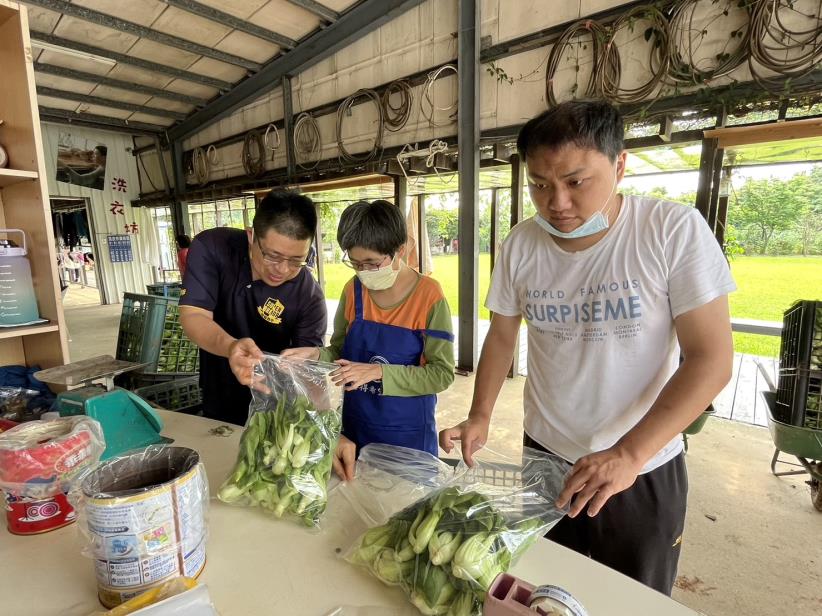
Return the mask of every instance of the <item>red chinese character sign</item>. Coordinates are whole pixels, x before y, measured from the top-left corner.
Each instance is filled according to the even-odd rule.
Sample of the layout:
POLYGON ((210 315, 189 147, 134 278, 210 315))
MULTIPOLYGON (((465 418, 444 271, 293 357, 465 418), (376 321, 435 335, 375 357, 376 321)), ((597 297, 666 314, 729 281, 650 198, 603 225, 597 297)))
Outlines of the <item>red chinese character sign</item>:
POLYGON ((120 192, 127 192, 127 180, 124 178, 115 177, 117 178, 112 178, 111 183, 112 190, 120 192))
POLYGON ((110 204, 110 211, 112 215, 121 215, 125 216, 124 205, 118 201, 115 201, 110 204))

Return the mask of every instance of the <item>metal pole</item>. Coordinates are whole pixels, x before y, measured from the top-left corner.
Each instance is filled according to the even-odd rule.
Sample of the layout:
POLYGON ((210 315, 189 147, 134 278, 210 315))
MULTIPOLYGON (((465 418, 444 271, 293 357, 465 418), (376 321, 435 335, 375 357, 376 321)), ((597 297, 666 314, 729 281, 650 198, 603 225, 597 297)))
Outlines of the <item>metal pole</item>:
POLYGON ((494 187, 491 191, 491 216, 490 245, 490 272, 493 273, 496 257, 499 235, 499 221, 498 198, 498 189, 494 187))
MULTIPOLYGON (((524 166, 518 153, 511 156, 511 198, 510 227, 512 228, 522 220, 523 216, 523 197, 524 175, 524 166)), ((513 378, 519 374, 519 366, 520 344, 519 336, 517 336, 514 348, 514 353, 511 367, 508 374, 509 378, 513 378)))
POLYGON ((315 234, 316 265, 319 284, 325 293, 325 288, 324 265, 323 261, 324 255, 324 251, 322 235, 322 218, 319 204, 316 205, 317 215, 317 224, 315 234))
POLYGON ((458 51, 459 83, 458 106, 458 143, 460 154, 458 161, 459 185, 459 317, 458 321, 459 341, 457 368, 462 371, 469 372, 474 370, 477 360, 478 332, 478 252, 479 150, 479 77, 480 21, 478 1, 474 0, 459 0, 458 51))
POLYGON ((407 218, 407 181, 404 175, 397 176, 394 176, 394 202, 397 207, 399 207, 403 215, 404 219, 407 218))
POLYGON ((428 238, 428 246, 425 246, 423 241, 425 237, 427 237, 425 226, 425 194, 421 194, 417 196, 418 232, 418 245, 420 273, 427 274, 425 264, 426 248, 430 248, 430 238, 428 238))
POLYGON ((282 83, 284 112, 284 123, 286 147, 287 171, 289 182, 293 180, 296 173, 296 162, 294 134, 293 101, 291 83, 291 76, 285 76, 282 83))
POLYGON ((183 165, 183 154, 182 143, 179 141, 172 141, 171 146, 173 164, 174 186, 174 201, 171 208, 172 216, 172 222, 174 229, 175 235, 184 233, 183 214, 183 205, 186 201, 185 196, 186 190, 185 171, 183 165))

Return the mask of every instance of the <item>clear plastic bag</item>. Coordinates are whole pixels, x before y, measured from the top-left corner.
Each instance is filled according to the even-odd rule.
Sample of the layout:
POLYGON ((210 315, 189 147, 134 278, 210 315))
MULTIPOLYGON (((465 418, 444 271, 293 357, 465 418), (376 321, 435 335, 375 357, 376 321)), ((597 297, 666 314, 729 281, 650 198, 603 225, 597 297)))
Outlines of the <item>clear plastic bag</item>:
POLYGON ((18 422, 35 420, 39 418, 42 413, 48 411, 51 406, 44 400, 34 400, 42 396, 41 392, 21 387, 7 386, 0 386, 0 418, 18 422))
POLYGON ((286 358, 268 354, 257 368, 258 386, 252 390, 251 416, 240 440, 240 448, 234 468, 221 487, 217 497, 225 503, 243 506, 259 506, 279 517, 287 514, 310 526, 317 526, 327 504, 327 490, 334 454, 339 438, 341 426, 342 387, 334 385, 329 375, 338 368, 335 364, 286 358))
POLYGON ((338 488, 368 527, 385 524, 392 515, 426 496, 433 491, 446 485, 454 480, 456 469, 427 452, 403 447, 373 443, 362 448, 357 462, 354 481, 341 483, 338 488))
MULTIPOLYGON (((557 509, 554 503, 561 490, 570 467, 566 461, 526 447, 518 464, 510 460, 478 461, 471 469, 460 463, 456 468, 452 480, 395 514, 384 524, 371 528, 358 539, 345 556, 349 562, 364 567, 387 585, 400 585, 415 606, 424 614, 445 614, 459 616, 480 613, 485 593, 497 575, 507 570, 523 552, 565 515, 566 511, 557 509)), ((362 490, 359 498, 367 498, 367 490, 362 490)))
POLYGON ((0 489, 17 498, 32 499, 44 499, 69 491, 95 466, 106 447, 101 425, 95 420, 85 416, 74 416, 45 421, 39 420, 20 424, 0 434, 0 489))
POLYGON ((81 484, 70 493, 70 499, 78 514, 79 528, 85 541, 83 553, 94 560, 101 602, 108 607, 118 605, 171 578, 178 576, 196 577, 205 566, 207 533, 208 483, 204 467, 197 452, 184 447, 153 445, 106 460, 84 478, 81 484))

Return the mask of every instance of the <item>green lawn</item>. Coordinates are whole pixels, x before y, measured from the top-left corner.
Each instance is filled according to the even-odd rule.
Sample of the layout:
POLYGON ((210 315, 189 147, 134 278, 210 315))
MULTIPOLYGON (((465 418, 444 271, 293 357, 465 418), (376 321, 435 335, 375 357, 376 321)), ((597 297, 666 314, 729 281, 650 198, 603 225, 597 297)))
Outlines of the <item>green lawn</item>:
MULTIPOLYGON (((731 313, 733 317, 773 321, 781 321, 783 312, 797 299, 822 299, 822 257, 743 257, 734 257, 731 263, 731 270, 739 290, 730 296, 731 313)), ((433 277, 441 283, 454 315, 458 309, 458 259, 456 255, 434 257, 433 277)), ((771 356, 778 356, 779 338, 746 334, 734 334, 735 350, 742 353, 771 356)), ((346 281, 353 275, 353 271, 340 264, 325 264, 326 296, 334 299, 338 298, 346 281)), ((480 277, 479 314, 480 319, 489 319, 488 311, 483 307, 490 280, 490 254, 481 254, 479 266, 480 277)))

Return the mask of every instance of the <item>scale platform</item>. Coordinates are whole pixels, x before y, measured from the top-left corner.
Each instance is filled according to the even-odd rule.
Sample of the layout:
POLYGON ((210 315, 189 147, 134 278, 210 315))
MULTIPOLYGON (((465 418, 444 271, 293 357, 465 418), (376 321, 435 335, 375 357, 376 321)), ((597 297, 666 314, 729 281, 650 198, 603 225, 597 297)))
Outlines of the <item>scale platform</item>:
POLYGON ((163 427, 162 420, 145 400, 127 390, 114 386, 114 378, 121 374, 141 368, 148 364, 117 360, 108 354, 36 372, 34 377, 48 384, 75 388, 58 394, 57 406, 62 417, 85 415, 98 421, 102 426, 107 448, 100 459, 104 460, 129 450, 154 444, 173 442, 159 434, 163 427))

